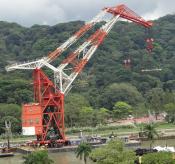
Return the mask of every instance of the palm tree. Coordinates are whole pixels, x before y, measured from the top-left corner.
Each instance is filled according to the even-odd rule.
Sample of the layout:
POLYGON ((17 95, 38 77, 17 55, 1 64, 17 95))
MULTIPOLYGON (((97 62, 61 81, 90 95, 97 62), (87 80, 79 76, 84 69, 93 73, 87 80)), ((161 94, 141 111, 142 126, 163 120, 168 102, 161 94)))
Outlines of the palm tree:
POLYGON ((76 157, 81 159, 82 161, 82 157, 84 159, 84 163, 86 164, 87 162, 87 158, 88 158, 90 153, 91 153, 92 148, 91 147, 88 143, 83 142, 81 143, 80 144, 76 150, 75 154, 76 152, 76 157))
POLYGON ((154 123, 149 123, 151 124, 146 124, 144 128, 144 134, 146 135, 147 139, 151 141, 150 144, 150 150, 152 147, 152 145, 154 141, 155 137, 158 137, 158 133, 156 129, 156 127, 154 123))

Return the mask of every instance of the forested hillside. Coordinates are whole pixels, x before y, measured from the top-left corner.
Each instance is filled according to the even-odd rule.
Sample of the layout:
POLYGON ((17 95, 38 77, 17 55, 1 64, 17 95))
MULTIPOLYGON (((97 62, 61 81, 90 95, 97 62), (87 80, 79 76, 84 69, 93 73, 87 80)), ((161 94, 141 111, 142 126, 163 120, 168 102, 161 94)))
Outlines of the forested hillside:
MULTIPOLYGON (((66 118, 67 122, 74 121, 79 116, 81 116, 81 111, 86 112, 92 112, 92 109, 104 109, 113 110, 117 108, 116 105, 117 102, 124 102, 132 107, 132 111, 135 113, 143 113, 150 109, 158 112, 166 108, 170 108, 166 105, 171 103, 171 109, 175 109, 175 101, 174 97, 175 83, 175 15, 168 15, 155 21, 154 26, 148 35, 144 28, 132 23, 124 22, 118 22, 104 42, 99 48, 90 61, 83 72, 76 81, 72 90, 66 98, 66 118), (145 49, 145 41, 146 37, 152 37, 155 39, 153 52, 150 55, 145 49), (131 68, 127 69, 123 67, 123 59, 131 58, 131 68), (140 69, 151 69, 154 68, 161 68, 163 71, 142 73, 140 69), (71 113, 75 113, 75 115, 68 115, 71 113)), ((7 108, 8 109, 8 105, 4 104, 14 104, 16 111, 19 104, 33 101, 32 90, 32 71, 17 71, 7 73, 4 69, 6 65, 19 61, 33 60, 46 55, 51 51, 52 51, 62 43, 85 23, 77 20, 76 22, 64 23, 53 26, 43 26, 35 25, 29 28, 26 28, 14 23, 0 22, 0 104, 0 112, 7 108)), ((69 51, 74 49, 74 45, 66 52, 53 64, 58 65, 61 58, 62 59, 67 55, 69 51)), ((46 69, 47 74, 51 76, 52 74, 50 71, 46 69)), ((6 118, 8 112, 0 116, 6 118)), ((98 24, 89 34, 99 27, 98 24)), ((9 105, 9 106, 13 111, 13 105, 9 105)), ((88 37, 86 34, 82 40, 88 37)), ((20 112, 20 107, 18 109, 20 112)))

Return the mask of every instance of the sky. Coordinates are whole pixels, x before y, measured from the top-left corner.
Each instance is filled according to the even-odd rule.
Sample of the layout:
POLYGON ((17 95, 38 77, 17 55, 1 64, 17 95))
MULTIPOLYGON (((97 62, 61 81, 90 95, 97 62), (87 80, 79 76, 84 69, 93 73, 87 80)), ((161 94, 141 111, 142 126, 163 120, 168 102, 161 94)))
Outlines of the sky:
POLYGON ((0 0, 0 21, 15 22, 24 26, 29 27, 35 24, 46 25, 54 25, 63 22, 73 21, 80 20, 87 21, 94 17, 102 8, 111 6, 115 6, 122 3, 127 5, 131 9, 146 19, 156 19, 165 15, 170 14, 175 14, 175 0, 0 0))

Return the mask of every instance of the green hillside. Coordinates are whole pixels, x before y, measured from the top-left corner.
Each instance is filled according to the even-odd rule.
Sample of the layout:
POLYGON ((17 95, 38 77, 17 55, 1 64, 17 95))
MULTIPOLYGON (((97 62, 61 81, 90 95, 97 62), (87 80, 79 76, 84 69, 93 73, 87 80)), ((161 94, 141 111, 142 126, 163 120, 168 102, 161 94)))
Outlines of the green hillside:
MULTIPOLYGON (((84 71, 75 82, 72 90, 67 99, 67 103, 69 104, 71 100, 70 98, 74 92, 75 97, 78 96, 85 98, 86 103, 96 109, 103 107, 112 110, 116 102, 123 101, 129 104, 137 111, 146 111, 147 109, 160 110, 164 109, 165 104, 174 103, 175 77, 175 15, 168 15, 155 21, 154 22, 154 26, 148 35, 144 28, 135 24, 126 22, 118 22, 114 27, 108 36, 87 65, 84 71), (145 41, 146 37, 152 37, 155 39, 153 52, 150 55, 145 49, 145 41), (126 70, 123 66, 123 59, 131 58, 131 68, 126 70), (141 69, 151 69, 154 68, 161 68, 163 71, 145 73, 141 72, 141 69)), ((23 27, 15 23, 0 22, 0 103, 7 104, 19 104, 33 101, 32 90, 32 71, 17 71, 7 73, 4 69, 6 65, 19 61, 33 60, 46 55, 51 51, 52 51, 62 43, 85 23, 81 21, 77 21, 75 22, 63 23, 52 26, 43 26, 35 25, 29 28, 23 27)), ((59 64, 59 61, 64 58, 70 50, 74 50, 74 45, 58 59, 54 64, 59 64)), ((98 24, 89 34, 99 27, 98 24)), ((45 70, 50 76, 51 74, 50 70, 45 70)), ((83 39, 88 38, 86 34, 83 39)))

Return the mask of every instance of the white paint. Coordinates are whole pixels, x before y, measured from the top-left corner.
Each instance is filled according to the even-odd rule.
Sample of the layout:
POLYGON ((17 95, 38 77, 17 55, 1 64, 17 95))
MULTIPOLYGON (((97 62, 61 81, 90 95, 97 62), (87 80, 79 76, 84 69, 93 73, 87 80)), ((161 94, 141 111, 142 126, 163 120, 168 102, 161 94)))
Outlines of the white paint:
POLYGON ((22 134, 25 135, 35 135, 35 127, 22 127, 22 134))

